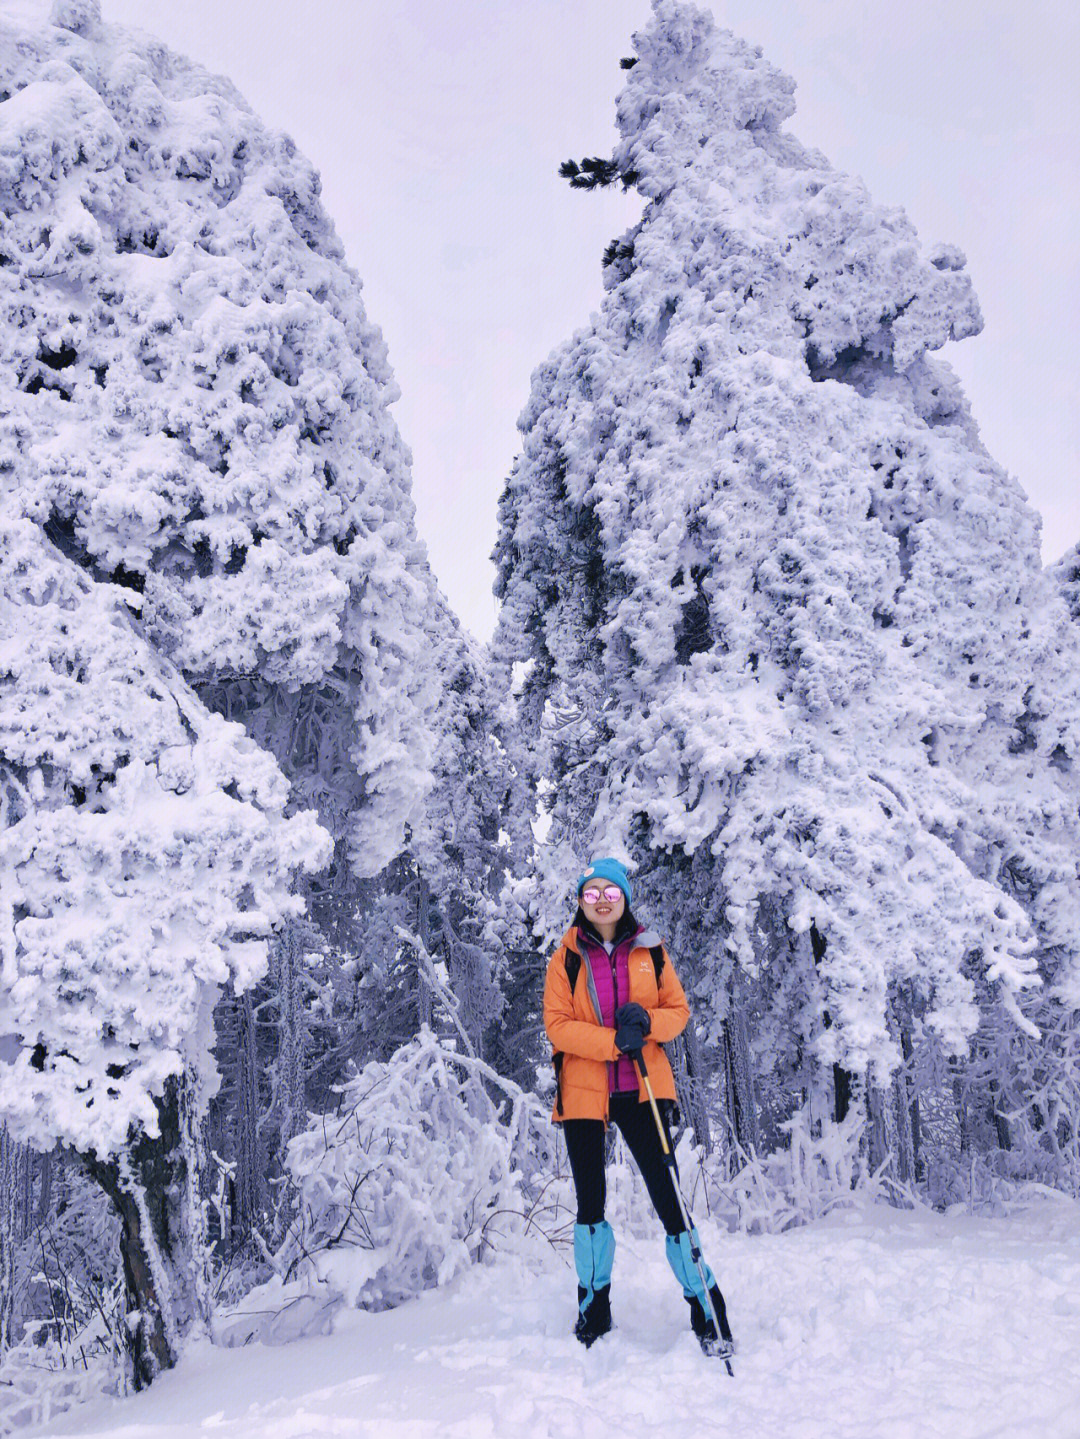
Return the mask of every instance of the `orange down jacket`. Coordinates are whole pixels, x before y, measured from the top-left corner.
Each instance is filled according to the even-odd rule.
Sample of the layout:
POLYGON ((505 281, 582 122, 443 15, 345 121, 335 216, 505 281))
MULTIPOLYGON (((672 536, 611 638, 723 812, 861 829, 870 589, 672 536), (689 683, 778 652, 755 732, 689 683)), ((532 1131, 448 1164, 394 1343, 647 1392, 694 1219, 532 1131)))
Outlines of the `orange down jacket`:
MULTIPOLYGON (((602 1025, 591 987, 588 957, 579 949, 576 926, 570 928, 548 963, 544 994, 544 1025, 555 1055, 562 1100, 562 1113, 555 1107, 552 1117, 555 1122, 572 1118, 608 1119, 609 1065, 618 1058, 614 1030, 602 1025), (572 992, 566 968, 566 956, 569 949, 581 955, 581 967, 572 992)), ((661 943, 655 932, 643 931, 636 939, 628 960, 631 1001, 640 1004, 649 1014, 651 1027, 642 1052, 655 1097, 676 1099, 673 1071, 661 1045, 678 1037, 690 1018, 684 991, 665 951, 658 985, 650 948, 661 943)), ((640 1099, 648 1099, 644 1087, 639 1084, 640 1099)))

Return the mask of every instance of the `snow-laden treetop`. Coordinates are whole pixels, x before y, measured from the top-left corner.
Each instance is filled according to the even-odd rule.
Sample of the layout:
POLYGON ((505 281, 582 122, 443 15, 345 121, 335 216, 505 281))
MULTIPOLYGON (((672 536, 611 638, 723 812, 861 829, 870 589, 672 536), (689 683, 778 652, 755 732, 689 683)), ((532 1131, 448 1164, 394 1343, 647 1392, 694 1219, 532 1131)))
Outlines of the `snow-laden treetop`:
POLYGON ((621 141, 613 156, 618 172, 650 200, 670 198, 710 210, 715 224, 738 235, 743 256, 753 263, 755 293, 762 311, 782 296, 796 325, 768 335, 770 352, 827 367, 846 351, 858 350, 905 368, 922 353, 979 332, 983 321, 959 249, 944 244, 922 254, 916 233, 903 211, 873 205, 860 180, 835 171, 819 152, 808 150, 780 128, 795 113, 794 82, 764 59, 759 51, 728 31, 717 30, 710 14, 673 0, 659 0, 654 24, 634 37, 636 57, 616 106, 621 141))
POLYGON ((430 746, 416 712, 419 634, 432 583, 415 531, 406 449, 386 408, 397 396, 381 335, 365 317, 360 286, 319 200, 319 176, 286 136, 267 130, 230 85, 144 36, 103 23, 94 0, 59 0, 52 10, 22 3, 0 17, 0 379, 8 400, 0 426, 0 469, 10 505, 36 520, 80 564, 141 592, 144 632, 190 679, 224 682, 247 675, 288 690, 323 682, 348 692, 358 738, 353 757, 369 803, 364 862, 373 873, 394 853, 405 821, 425 791, 430 746))

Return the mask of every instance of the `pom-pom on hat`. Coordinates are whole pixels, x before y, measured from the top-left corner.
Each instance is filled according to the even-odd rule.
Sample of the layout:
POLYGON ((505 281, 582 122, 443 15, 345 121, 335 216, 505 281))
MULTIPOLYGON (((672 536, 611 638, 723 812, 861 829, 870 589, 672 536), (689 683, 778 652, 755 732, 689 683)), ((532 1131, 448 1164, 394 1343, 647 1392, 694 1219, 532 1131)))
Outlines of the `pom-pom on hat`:
POLYGON ((576 886, 578 896, 589 880, 606 880, 615 883, 623 891, 628 906, 632 900, 632 886, 624 866, 614 858, 605 857, 594 859, 579 877, 576 886))

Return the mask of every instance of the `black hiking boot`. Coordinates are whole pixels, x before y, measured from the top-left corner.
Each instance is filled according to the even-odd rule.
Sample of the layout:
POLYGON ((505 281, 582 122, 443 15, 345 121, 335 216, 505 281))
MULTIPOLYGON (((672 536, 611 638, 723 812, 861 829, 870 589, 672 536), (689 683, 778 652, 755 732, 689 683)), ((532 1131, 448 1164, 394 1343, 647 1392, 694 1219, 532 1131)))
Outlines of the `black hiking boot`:
POLYGON ((711 1316, 696 1296, 689 1300, 692 1329, 705 1353, 727 1359, 734 1353, 735 1347, 727 1317, 725 1303, 718 1286, 714 1285, 709 1292, 719 1321, 720 1331, 719 1336, 711 1316))
POLYGON ((585 1347, 589 1347, 599 1338, 610 1331, 612 1327, 610 1303, 610 1285, 597 1289, 587 1307, 582 1312, 581 1305, 588 1291, 579 1285, 578 1290, 579 1311, 573 1334, 585 1347))

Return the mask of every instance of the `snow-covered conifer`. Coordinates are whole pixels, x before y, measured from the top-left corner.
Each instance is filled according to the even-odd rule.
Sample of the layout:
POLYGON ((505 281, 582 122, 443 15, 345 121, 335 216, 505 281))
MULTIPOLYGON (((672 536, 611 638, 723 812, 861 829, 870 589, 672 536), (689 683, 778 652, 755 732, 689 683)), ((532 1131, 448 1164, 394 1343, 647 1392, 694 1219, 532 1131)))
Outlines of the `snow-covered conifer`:
POLYGON ((370 918, 378 927, 374 944, 365 944, 358 963, 361 1021, 372 1054, 389 1054, 421 1024, 463 1030, 472 1051, 516 1074, 529 1043, 520 1036, 517 1055, 502 1050, 503 983, 514 986, 513 968, 526 942, 525 915, 507 888, 507 878, 520 858, 506 814, 512 781, 507 754, 494 734, 498 705, 488 656, 436 595, 427 620, 427 643, 438 684, 438 704, 433 716, 433 783, 421 820, 370 918), (421 953, 428 956, 449 988, 436 998, 421 953), (455 1007, 453 1016, 438 1013, 448 999, 455 1007))
POLYGON ((508 856, 499 836, 509 783, 503 754, 493 733, 496 704, 489 658, 444 605, 433 608, 429 620, 429 638, 441 689, 434 767, 435 781, 413 844, 432 908, 422 924, 427 948, 444 960, 451 989, 461 1008, 461 1020, 477 1055, 484 1055, 488 1033, 499 1017, 502 1003, 496 974, 499 959, 516 934, 503 895, 508 856))
MULTIPOLYGON (((330 841, 308 811, 285 817, 288 786, 273 759, 256 747, 240 726, 206 710, 172 665, 147 644, 130 612, 127 591, 92 577, 56 550, 29 518, 0 526, 0 654, 0 993, 5 1037, 0 1065, 0 1115, 13 1136, 46 1151, 59 1140, 94 1160, 101 1178, 139 1203, 140 1187, 129 1158, 133 1134, 153 1142, 180 1085, 187 1089, 196 1115, 214 1081, 211 1017, 222 985, 247 986, 264 972, 271 929, 303 904, 293 892, 293 872, 326 864, 330 841)), ((146 1222, 127 1235, 153 1273, 159 1314, 142 1316, 148 1328, 161 1324, 136 1362, 167 1363, 184 1310, 182 1267, 169 1271, 171 1236, 146 1222)))
POLYGON ((147 38, 102 23, 96 2, 54 6, 53 24, 17 9, 0 32, 0 194, 2 216, 0 379, 10 399, 0 430, 0 460, 11 505, 35 518, 80 566, 142 594, 145 633, 219 709, 243 721, 280 759, 301 803, 318 806, 358 872, 373 876, 397 853, 429 783, 424 651, 417 643, 432 583, 415 533, 406 452, 387 408, 397 393, 380 333, 366 320, 359 285, 320 202, 318 174, 287 137, 265 128, 230 85, 147 38))
POLYGON ((19 1137, 47 1149, 58 1138, 82 1151, 116 1152, 133 1124, 154 1131, 154 1101, 167 1077, 189 1067, 202 1076, 209 1033, 206 996, 231 979, 242 988, 264 972, 270 928, 302 903, 288 892, 291 873, 325 862, 328 840, 309 812, 284 817, 288 788, 275 762, 248 739, 241 727, 205 710, 171 665, 147 646, 116 586, 96 583, 49 546, 32 522, 21 520, 0 529, 0 571, 4 600, 3 677, 0 686, 4 884, 2 921, 6 1033, 18 1033, 20 1045, 0 1066, 5 1121, 19 1137))
POLYGON ((937 1053, 965 1055, 983 1017, 1000 1013, 1023 1026, 1024 995, 1076 966, 1078 914, 1074 716, 1056 717, 1034 698, 1047 637, 1036 518, 1017 484, 987 455, 954 374, 934 353, 982 325, 961 253, 948 245, 924 250, 903 212, 874 205, 860 181, 841 174, 786 132, 794 84, 696 7, 656 0, 618 102, 619 143, 609 165, 589 174, 635 186, 648 202, 641 221, 606 251, 602 312, 539 367, 522 421, 523 448, 500 501, 497 658, 506 687, 515 663, 522 677, 516 714, 550 818, 536 913, 553 930, 581 857, 596 850, 625 854, 639 865, 642 893, 705 1001, 705 1034, 730 1046, 732 1004, 750 1015, 755 1067, 782 1120, 801 1099, 845 1106, 851 1071, 882 1088, 911 1048, 911 1030, 937 1053), (834 1071, 837 1095, 816 1093, 834 1071))
MULTIPOLYGON (((282 1031, 263 1045, 262 1060, 291 1072, 288 1132, 306 1119, 295 1093, 298 1060, 313 1059, 326 1089, 354 1053, 355 1020, 339 961, 369 938, 359 925, 422 828, 443 687, 426 627, 441 604, 415 531, 407 453, 388 410, 397 393, 381 336, 365 316, 360 285, 321 205, 318 174, 288 138, 265 127, 230 85, 150 39, 104 23, 97 0, 29 0, 0 17, 0 377, 7 401, 0 422, 0 466, 9 513, 28 517, 83 574, 129 591, 145 641, 186 679, 210 709, 241 723, 291 782, 291 807, 315 810, 335 841, 330 872, 302 889, 328 950, 325 983, 347 1001, 324 1018, 320 1054, 303 1055, 311 983, 291 970, 288 996, 275 991, 288 966, 275 965, 257 997, 282 1031)), ((274 1081, 261 1091, 281 1116, 282 1086, 274 1081)), ((229 1096, 251 1098, 251 1076, 229 1096)))

